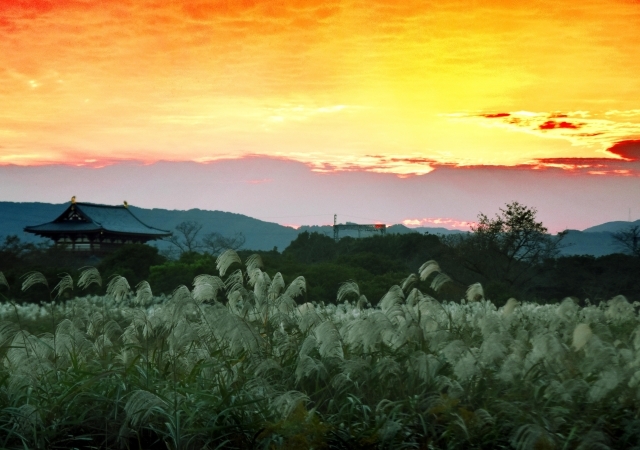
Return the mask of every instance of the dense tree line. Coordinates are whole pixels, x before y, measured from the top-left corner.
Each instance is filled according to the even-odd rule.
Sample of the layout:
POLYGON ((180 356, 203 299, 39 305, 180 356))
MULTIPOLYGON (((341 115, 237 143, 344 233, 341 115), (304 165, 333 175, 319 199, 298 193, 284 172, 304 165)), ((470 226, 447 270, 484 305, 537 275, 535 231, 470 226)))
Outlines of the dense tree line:
MULTIPOLYGON (((12 295, 21 300, 36 301, 49 298, 42 291, 20 292, 20 277, 31 270, 41 271, 54 285, 62 272, 76 275, 83 266, 96 266, 106 278, 116 274, 126 277, 132 287, 144 280, 148 280, 155 292, 169 294, 179 285, 190 286, 195 275, 216 273, 216 257, 224 245, 236 248, 243 258, 258 252, 264 261, 266 273, 280 272, 288 282, 300 275, 306 277, 308 287, 304 301, 335 302, 337 289, 344 281, 355 280, 370 303, 375 305, 392 284, 401 285, 409 274, 417 273, 425 261, 435 260, 449 281, 432 290, 433 275, 425 280, 414 279, 415 287, 439 299, 461 299, 468 285, 478 282, 484 287, 485 297, 502 306, 510 297, 539 302, 556 302, 571 295, 581 301, 601 302, 619 294, 625 295, 630 301, 640 300, 640 258, 632 245, 628 252, 600 257, 584 256, 557 256, 564 236, 550 236, 542 223, 536 221, 536 210, 514 202, 503 209, 492 219, 480 213, 478 222, 471 233, 446 237, 420 233, 379 235, 360 239, 345 237, 337 242, 331 237, 318 233, 302 232, 283 252, 239 250, 245 240, 240 234, 230 238, 216 235, 205 236, 208 245, 197 241, 197 224, 186 224, 173 239, 177 251, 172 255, 160 254, 157 248, 146 245, 128 245, 101 258, 70 252, 54 247, 38 246, 22 242, 15 236, 6 237, 0 244, 0 269, 13 287, 12 295)), ((628 242, 634 243, 632 229, 628 242)))

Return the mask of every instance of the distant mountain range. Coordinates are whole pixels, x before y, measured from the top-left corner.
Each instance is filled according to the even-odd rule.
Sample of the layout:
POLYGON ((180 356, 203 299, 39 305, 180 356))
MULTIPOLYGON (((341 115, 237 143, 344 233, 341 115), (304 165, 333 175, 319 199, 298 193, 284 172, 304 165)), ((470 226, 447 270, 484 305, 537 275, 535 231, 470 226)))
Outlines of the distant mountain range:
MULTIPOLYGON (((131 206, 131 211, 142 221, 149 225, 171 231, 180 223, 186 221, 195 221, 202 224, 201 236, 214 231, 230 237, 241 231, 246 238, 245 248, 256 250, 271 250, 276 248, 280 251, 287 247, 300 233, 305 231, 322 233, 333 237, 333 226, 303 226, 298 229, 260 220, 243 215, 227 212, 195 209, 187 210, 146 209, 131 206)), ((0 202, 0 240, 9 235, 18 235, 22 241, 37 242, 43 239, 22 231, 25 226, 37 225, 52 221, 65 210, 68 204, 28 203, 0 202)), ((582 231, 570 230, 564 240, 563 255, 584 255, 602 256, 620 251, 611 236, 612 232, 617 232, 634 225, 640 225, 639 220, 634 222, 624 222, 620 221, 610 222, 588 228, 582 231)), ((387 232, 400 234, 409 233, 454 234, 462 231, 436 227, 408 228, 402 225, 394 225, 388 228, 387 232)), ((161 249, 166 249, 171 245, 167 242, 157 240, 154 244, 161 249)), ((357 232, 341 231, 340 236, 357 236, 357 232)), ((370 233, 362 233, 363 237, 370 233)))

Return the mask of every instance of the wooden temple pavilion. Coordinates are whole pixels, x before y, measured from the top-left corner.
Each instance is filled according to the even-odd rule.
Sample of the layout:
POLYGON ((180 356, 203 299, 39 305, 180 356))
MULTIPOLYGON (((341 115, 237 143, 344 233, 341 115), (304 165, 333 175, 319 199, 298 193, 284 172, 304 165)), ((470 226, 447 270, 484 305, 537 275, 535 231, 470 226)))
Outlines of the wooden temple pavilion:
POLYGON ((51 222, 40 225, 24 227, 25 232, 52 239, 56 245, 64 247, 72 251, 105 252, 115 249, 125 244, 142 243, 170 236, 171 232, 155 228, 147 225, 134 216, 130 210, 126 201, 121 205, 116 206, 76 202, 74 195, 70 204, 62 214, 51 222))

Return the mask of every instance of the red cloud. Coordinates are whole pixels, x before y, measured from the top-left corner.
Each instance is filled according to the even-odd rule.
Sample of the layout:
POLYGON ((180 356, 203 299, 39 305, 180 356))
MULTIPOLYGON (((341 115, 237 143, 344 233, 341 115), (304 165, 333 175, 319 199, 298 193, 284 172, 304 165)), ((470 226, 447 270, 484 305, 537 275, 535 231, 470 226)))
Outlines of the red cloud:
POLYGON ((607 151, 616 155, 620 156, 626 160, 631 161, 636 161, 640 160, 640 140, 626 140, 615 143, 614 145, 607 149, 607 151))
POLYGON ((581 128, 584 124, 576 124, 564 121, 558 122, 550 120, 539 126, 539 130, 560 129, 577 129, 581 128))
POLYGON ((482 114, 481 117, 488 118, 498 118, 507 117, 511 115, 510 113, 496 113, 492 114, 482 114))
POLYGON ((561 157, 557 158, 542 158, 535 160, 544 164, 563 164, 582 165, 594 167, 598 167, 611 162, 613 160, 609 158, 593 158, 571 157, 561 157))

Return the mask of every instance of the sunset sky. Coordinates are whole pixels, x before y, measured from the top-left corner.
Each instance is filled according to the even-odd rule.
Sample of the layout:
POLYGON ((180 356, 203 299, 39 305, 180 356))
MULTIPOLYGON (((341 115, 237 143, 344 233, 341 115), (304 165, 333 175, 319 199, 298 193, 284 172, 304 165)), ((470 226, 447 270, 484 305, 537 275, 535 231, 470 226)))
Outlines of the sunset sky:
POLYGON ((125 199, 140 207, 220 209, 290 225, 331 223, 335 212, 344 220, 465 228, 481 211, 491 215, 507 202, 517 200, 536 208, 552 232, 640 216, 640 1, 535 1, 372 0, 274 1, 178 1, 0 0, 0 201, 43 201, 61 203, 76 195, 80 200, 116 204, 125 199))

